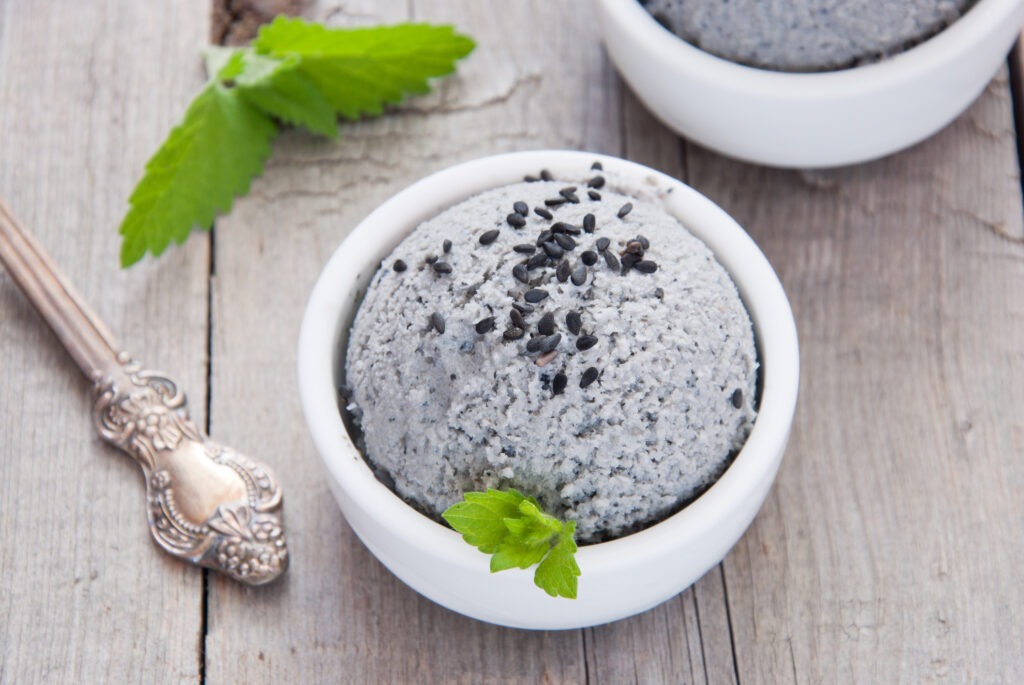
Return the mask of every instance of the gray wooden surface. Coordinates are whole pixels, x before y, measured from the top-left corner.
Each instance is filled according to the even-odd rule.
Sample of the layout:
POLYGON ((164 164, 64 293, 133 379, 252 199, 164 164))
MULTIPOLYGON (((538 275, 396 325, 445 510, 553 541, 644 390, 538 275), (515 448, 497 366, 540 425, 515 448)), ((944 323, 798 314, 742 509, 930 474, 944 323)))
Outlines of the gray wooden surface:
POLYGON ((621 84, 599 46, 587 1, 360 0, 304 3, 304 15, 345 25, 407 19, 454 22, 480 44, 453 79, 380 120, 345 125, 336 144, 291 131, 280 138, 266 172, 214 231, 124 273, 117 268, 117 227, 142 166, 204 80, 197 54, 210 32, 206 2, 0 2, 0 192, 133 353, 179 378, 191 393, 193 413, 216 438, 275 465, 285 488, 293 567, 281 583, 254 591, 181 565, 155 550, 144 524, 143 488, 136 466, 93 437, 90 389, 5 275, 0 277, 0 683, 105 682, 725 683, 1021 682, 1024 677, 1024 238, 1019 167, 1009 87, 1004 73, 952 126, 916 148, 877 162, 829 172, 777 171, 731 161, 686 142, 661 127, 621 84), (685 179, 721 205, 746 227, 777 268, 795 309, 802 348, 801 397, 791 444, 775 486, 753 526, 725 561, 684 594, 641 616, 583 631, 532 633, 483 625, 433 605, 393 578, 358 542, 334 505, 298 409, 294 348, 303 306, 320 267, 350 229, 378 203, 424 174, 487 153, 542 147, 583 149, 626 156, 685 179))

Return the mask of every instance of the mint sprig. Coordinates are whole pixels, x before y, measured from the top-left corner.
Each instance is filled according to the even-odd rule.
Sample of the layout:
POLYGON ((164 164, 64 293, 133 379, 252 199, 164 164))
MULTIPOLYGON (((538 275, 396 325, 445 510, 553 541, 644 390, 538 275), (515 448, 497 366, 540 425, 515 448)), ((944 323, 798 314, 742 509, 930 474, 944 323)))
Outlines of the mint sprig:
POLYGON ((405 96, 430 92, 429 79, 453 72, 456 62, 471 52, 476 44, 449 26, 411 24, 353 29, 328 28, 296 18, 280 17, 262 29, 250 48, 216 50, 209 58, 212 78, 187 109, 185 116, 146 165, 146 171, 130 197, 130 207, 119 229, 122 236, 121 265, 127 267, 143 258, 147 252, 158 257, 172 241, 181 244, 194 228, 209 230, 217 214, 229 212, 233 199, 247 192, 254 177, 260 174, 281 124, 300 126, 316 134, 337 138, 337 116, 349 119, 382 114, 384 105, 401 102, 405 96))
POLYGON ((576 598, 580 571, 574 556, 578 548, 574 539, 575 521, 563 522, 543 512, 534 498, 525 496, 514 489, 503 491, 489 489, 485 492, 469 492, 464 495, 464 500, 449 507, 441 516, 470 544, 487 554, 491 554, 490 569, 492 573, 512 568, 526 569, 537 565, 534 577, 535 584, 553 597, 576 598))

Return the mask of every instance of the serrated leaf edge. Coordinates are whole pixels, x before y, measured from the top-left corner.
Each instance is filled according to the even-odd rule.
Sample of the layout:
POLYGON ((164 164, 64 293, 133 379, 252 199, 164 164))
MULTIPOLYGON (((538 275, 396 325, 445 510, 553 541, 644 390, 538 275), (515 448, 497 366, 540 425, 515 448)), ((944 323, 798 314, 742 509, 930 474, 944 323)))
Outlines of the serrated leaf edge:
MULTIPOLYGON (((463 501, 451 505, 441 516, 469 544, 484 553, 491 554, 490 571, 494 573, 513 568, 527 569, 535 564, 534 584, 550 596, 576 599, 578 586, 577 578, 581 573, 574 554, 578 549, 574 539, 575 521, 563 522, 542 511, 534 498, 525 496, 513 489, 506 491, 489 489, 484 492, 468 492, 463 495, 463 501), (492 525, 500 520, 506 529, 506 535, 498 542, 490 544, 477 544, 472 540, 480 538, 477 531, 465 530, 464 523, 474 520, 487 521, 492 525), (473 517, 465 516, 463 512, 471 511, 499 513, 487 506, 496 500, 510 497, 519 504, 515 506, 518 516, 499 519, 495 516, 473 517), (521 520, 524 533, 533 524, 548 529, 549 534, 533 540, 520 537, 523 533, 515 533, 521 520), (543 552, 536 561, 524 563, 515 560, 517 555, 528 553, 531 548, 543 552), (557 559, 564 556, 566 548, 571 548, 568 552, 568 568, 555 571, 551 567, 557 559)), ((506 499, 501 509, 513 503, 506 499)))

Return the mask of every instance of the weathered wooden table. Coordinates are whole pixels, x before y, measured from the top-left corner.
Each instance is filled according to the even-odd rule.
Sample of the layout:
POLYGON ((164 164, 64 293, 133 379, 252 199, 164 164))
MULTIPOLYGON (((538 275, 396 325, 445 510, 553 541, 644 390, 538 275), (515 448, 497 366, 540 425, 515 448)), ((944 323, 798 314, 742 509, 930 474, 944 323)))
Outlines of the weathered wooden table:
POLYGON ((379 120, 343 126, 341 140, 330 145, 296 132, 281 137, 266 172, 214 231, 128 271, 118 270, 118 225, 142 167, 204 80, 198 53, 210 34, 206 2, 0 2, 0 191, 130 349, 190 388, 194 415, 217 438, 275 465, 284 486, 293 565, 283 582, 255 591, 184 565, 157 551, 144 524, 144 493, 136 464, 98 441, 90 424, 91 389, 5 274, 0 274, 0 675, 3 683, 513 682, 668 683, 1022 682, 1024 675, 1024 242, 1017 140, 1006 70, 965 114, 933 139, 889 159, 838 171, 803 173, 766 169, 730 161, 678 138, 655 122, 618 79, 601 49, 587 0, 541 1, 410 0, 306 3, 304 15, 345 25, 408 19, 452 22, 478 39, 479 49, 436 91, 379 120), (802 348, 802 392, 790 448, 771 496, 750 530, 721 565, 680 596, 641 616, 599 628, 553 633, 515 631, 473 622, 425 600, 388 574, 352 535, 331 497, 299 411, 295 379, 295 343, 303 307, 318 270, 345 235, 375 205, 419 177, 456 162, 496 152, 542 147, 602 151, 645 163, 688 181, 738 218, 775 264, 795 308, 802 348))

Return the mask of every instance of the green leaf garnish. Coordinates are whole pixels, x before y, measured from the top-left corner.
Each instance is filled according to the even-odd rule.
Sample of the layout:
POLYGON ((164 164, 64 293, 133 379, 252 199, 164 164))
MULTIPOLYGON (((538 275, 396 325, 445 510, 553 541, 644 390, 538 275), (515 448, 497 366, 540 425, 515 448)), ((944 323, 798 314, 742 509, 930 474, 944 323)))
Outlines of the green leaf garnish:
POLYGON ((237 93, 251 104, 284 123, 303 127, 310 131, 333 139, 337 137, 338 131, 335 111, 319 89, 299 68, 300 60, 293 56, 280 59, 268 57, 247 51, 238 51, 218 76, 223 80, 232 79, 237 93), (237 61, 238 74, 233 73, 237 61))
POLYGON ((160 255, 171 241, 182 243, 195 225, 209 229, 217 213, 229 211, 234 197, 247 192, 252 179, 262 171, 264 162, 270 153, 270 142, 278 132, 278 127, 263 113, 218 83, 207 85, 191 104, 182 123, 173 129, 164 144, 146 165, 146 172, 129 199, 131 207, 119 229, 123 237, 121 252, 122 267, 139 261, 148 250, 155 256, 160 255))
POLYGON ((476 46, 472 40, 455 32, 453 27, 422 24, 405 24, 384 28, 327 28, 294 18, 280 17, 261 30, 253 45, 258 52, 278 58, 292 56, 300 58, 299 69, 314 82, 334 108, 344 117, 355 120, 361 114, 380 115, 384 104, 400 102, 406 94, 423 94, 429 92, 427 79, 451 73, 457 60, 467 55, 476 46))
POLYGON ((251 48, 208 50, 207 61, 212 78, 188 108, 185 117, 146 165, 146 171, 129 199, 130 207, 119 229, 122 236, 121 264, 127 268, 148 253, 159 256, 173 240, 180 245, 194 228, 209 230, 217 214, 229 212, 234 198, 248 192, 252 179, 261 172, 281 123, 303 127, 316 134, 337 138, 337 115, 352 119, 382 113, 385 104, 398 103, 407 95, 429 92, 429 79, 453 72, 456 61, 470 53, 476 44, 450 27, 414 24, 355 29, 331 29, 295 18, 280 17, 262 29, 251 48))
POLYGON ((441 515, 467 542, 485 553, 492 554, 490 569, 492 573, 512 568, 525 569, 537 564, 534 579, 535 584, 553 597, 577 598, 577 581, 580 571, 574 556, 578 548, 574 539, 575 521, 563 522, 541 511, 536 500, 513 489, 506 491, 489 489, 485 492, 472 492, 464 494, 464 500, 450 507, 441 515))
POLYGON ((575 522, 570 521, 565 526, 551 550, 538 567, 535 573, 535 583, 551 595, 575 598, 577 590, 577 578, 581 573, 574 556, 578 548, 574 540, 575 522))

